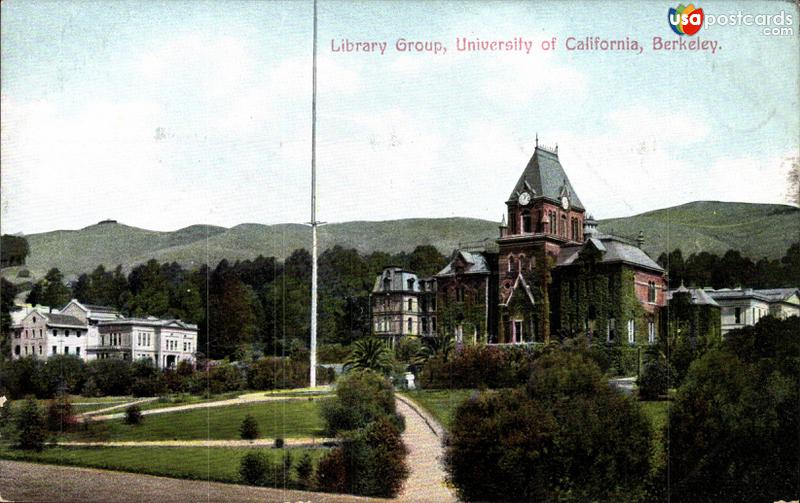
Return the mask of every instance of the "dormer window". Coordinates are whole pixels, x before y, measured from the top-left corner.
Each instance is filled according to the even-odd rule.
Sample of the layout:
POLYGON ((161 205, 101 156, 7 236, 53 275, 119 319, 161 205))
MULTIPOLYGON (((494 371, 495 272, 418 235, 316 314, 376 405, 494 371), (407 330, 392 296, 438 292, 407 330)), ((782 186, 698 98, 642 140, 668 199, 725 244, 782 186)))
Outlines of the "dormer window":
POLYGON ((414 280, 413 278, 407 280, 407 284, 408 290, 413 290, 414 288, 414 280))
POLYGON ((383 289, 386 291, 390 290, 391 282, 390 278, 389 277, 385 277, 383 281, 383 289))

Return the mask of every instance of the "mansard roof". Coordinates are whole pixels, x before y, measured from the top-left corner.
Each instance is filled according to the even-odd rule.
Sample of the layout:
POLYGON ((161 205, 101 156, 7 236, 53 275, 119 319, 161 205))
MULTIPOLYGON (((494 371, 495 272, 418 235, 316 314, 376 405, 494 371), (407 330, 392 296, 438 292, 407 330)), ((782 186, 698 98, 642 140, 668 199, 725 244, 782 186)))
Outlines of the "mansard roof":
POLYGON ((416 273, 409 271, 397 266, 386 266, 381 274, 377 275, 373 288, 373 293, 384 292, 420 292, 420 282, 416 273), (407 288, 409 280, 413 280, 411 289, 407 288))
POLYGON ((753 290, 758 294, 768 298, 770 302, 781 302, 788 301, 792 296, 796 295, 800 296, 800 288, 774 288, 772 289, 759 289, 753 290))
POLYGON ((440 272, 435 275, 437 277, 452 276, 456 274, 454 264, 458 261, 463 261, 465 265, 464 270, 459 272, 462 274, 490 274, 491 271, 485 256, 481 253, 462 250, 455 251, 451 260, 440 272))
POLYGON ((533 197, 538 199, 542 197, 557 201, 565 194, 569 197, 571 207, 581 210, 585 209, 569 180, 558 158, 557 150, 551 151, 542 147, 537 146, 530 160, 511 193, 508 201, 516 200, 518 193, 528 190, 533 192, 533 197))
POLYGON ((663 273, 664 269, 641 249, 623 238, 610 235, 604 235, 596 233, 588 241, 581 245, 562 247, 557 258, 556 266, 567 266, 572 265, 587 246, 592 246, 602 253, 602 263, 622 263, 663 273))
POLYGON ((668 291, 666 297, 668 301, 672 299, 674 294, 686 293, 690 295, 691 303, 697 305, 709 305, 719 307, 719 304, 701 288, 687 288, 682 285, 677 289, 668 291))

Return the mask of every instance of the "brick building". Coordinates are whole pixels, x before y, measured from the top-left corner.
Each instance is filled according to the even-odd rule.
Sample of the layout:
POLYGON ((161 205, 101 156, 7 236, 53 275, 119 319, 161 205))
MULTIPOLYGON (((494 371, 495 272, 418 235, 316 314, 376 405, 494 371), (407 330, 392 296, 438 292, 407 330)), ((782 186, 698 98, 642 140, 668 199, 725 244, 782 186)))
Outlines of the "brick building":
POLYGON ((665 271, 642 250, 643 235, 633 240, 601 233, 581 202, 559 160, 557 147, 553 149, 538 146, 538 140, 533 155, 509 195, 496 244, 482 249, 457 250, 446 267, 436 275, 439 328, 460 340, 493 343, 547 342, 550 338, 583 334, 609 342, 632 344, 654 343, 659 333, 658 313, 666 303, 665 271))

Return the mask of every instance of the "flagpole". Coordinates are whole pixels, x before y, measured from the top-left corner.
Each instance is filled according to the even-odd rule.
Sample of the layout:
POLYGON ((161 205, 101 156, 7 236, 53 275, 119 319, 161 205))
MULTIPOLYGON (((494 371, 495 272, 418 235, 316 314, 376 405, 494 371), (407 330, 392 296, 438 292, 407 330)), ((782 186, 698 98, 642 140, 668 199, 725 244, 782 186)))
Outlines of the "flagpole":
POLYGON ((311 212, 312 250, 311 293, 310 349, 310 387, 316 387, 317 339, 317 233, 316 206, 316 107, 317 71, 317 0, 313 1, 313 46, 312 81, 312 138, 311 161, 311 212))

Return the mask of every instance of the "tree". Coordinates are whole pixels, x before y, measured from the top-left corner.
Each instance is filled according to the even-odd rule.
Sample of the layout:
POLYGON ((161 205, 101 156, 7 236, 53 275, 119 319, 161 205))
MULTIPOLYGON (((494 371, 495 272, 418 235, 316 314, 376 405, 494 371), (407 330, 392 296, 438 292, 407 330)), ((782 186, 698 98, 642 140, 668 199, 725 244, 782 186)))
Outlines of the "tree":
POLYGON ((339 432, 356 430, 364 427, 381 416, 388 416, 399 425, 402 420, 397 416, 393 388, 390 382, 383 376, 372 371, 368 370, 351 372, 339 378, 336 388, 336 395, 334 399, 322 402, 321 411, 329 435, 336 436, 339 432))
POLYGON ((126 424, 133 425, 137 425, 141 424, 143 417, 141 409, 138 405, 131 405, 125 409, 125 416, 124 420, 126 424))
POLYGON ((17 287, 12 283, 4 278, 0 278, 0 354, 5 355, 9 355, 11 351, 11 328, 12 318, 10 313, 17 308, 14 301, 18 292, 17 287))
POLYGON ((635 402, 611 389, 597 366, 582 354, 554 351, 537 358, 527 387, 513 390, 489 391, 475 394, 456 409, 445 459, 446 469, 461 498, 467 501, 633 501, 644 497, 644 482, 649 472, 650 424, 635 402))
POLYGON ((354 345, 350 355, 345 363, 346 368, 354 370, 370 370, 387 375, 392 371, 394 363, 393 354, 387 345, 379 339, 374 337, 358 340, 354 345))
POLYGON ((800 420, 797 413, 800 408, 800 345, 800 317, 783 320, 766 317, 755 326, 729 332, 722 347, 713 349, 692 364, 684 383, 678 390, 669 419, 669 435, 665 436, 665 450, 669 455, 670 499, 675 502, 736 500, 741 501, 792 499, 800 492, 797 476, 797 467, 800 462, 800 420))
POLYGON ((244 440, 253 440, 259 437, 259 431, 258 424, 254 416, 247 414, 244 418, 241 424, 240 429, 240 438, 244 440))
POLYGON ((28 242, 26 238, 21 236, 15 236, 6 234, 0 237, 0 262, 4 268, 14 266, 23 265, 30 251, 28 242))
POLYGON ((18 449, 41 451, 46 437, 45 422, 43 415, 34 397, 28 397, 23 403, 15 418, 16 434, 14 447, 18 449))
POLYGON ((60 308, 68 303, 71 297, 71 291, 64 283, 64 278, 62 273, 56 268, 52 268, 47 273, 43 281, 43 294, 42 301, 43 305, 49 306, 55 308, 60 308))
POLYGON ((72 405, 66 395, 62 394, 51 400, 48 406, 47 417, 47 428, 52 432, 62 432, 66 431, 76 423, 74 415, 72 405))
POLYGON ((642 374, 637 381, 639 397, 642 400, 657 400, 661 397, 667 395, 670 382, 670 371, 668 362, 658 354, 645 364, 642 374))
POLYGON ((303 489, 311 489, 313 485, 314 473, 314 465, 310 454, 307 450, 297 463, 296 469, 298 481, 303 489))

